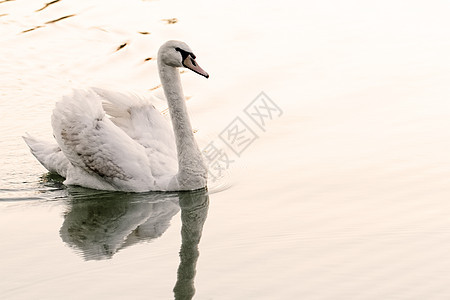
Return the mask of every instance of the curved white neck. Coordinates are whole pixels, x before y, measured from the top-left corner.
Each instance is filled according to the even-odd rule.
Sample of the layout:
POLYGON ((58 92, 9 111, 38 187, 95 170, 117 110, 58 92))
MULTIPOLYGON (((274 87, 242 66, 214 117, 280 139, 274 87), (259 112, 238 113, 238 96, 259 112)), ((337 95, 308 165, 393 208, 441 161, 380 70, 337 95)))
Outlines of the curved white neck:
POLYGON ((202 188, 206 186, 207 169, 204 164, 201 153, 195 140, 187 110, 184 96, 181 85, 179 73, 177 68, 169 66, 159 62, 159 73, 164 92, 168 102, 169 110, 174 130, 177 149, 178 165, 178 171, 177 178, 180 189, 185 189, 190 190, 202 188))

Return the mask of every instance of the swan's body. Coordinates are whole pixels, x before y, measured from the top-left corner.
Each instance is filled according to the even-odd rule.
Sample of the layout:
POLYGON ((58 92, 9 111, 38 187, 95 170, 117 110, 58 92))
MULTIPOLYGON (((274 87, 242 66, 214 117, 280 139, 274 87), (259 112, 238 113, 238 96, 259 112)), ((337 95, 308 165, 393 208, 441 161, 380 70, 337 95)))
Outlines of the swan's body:
POLYGON ((181 86, 178 68, 184 66, 208 78, 208 75, 194 61, 195 56, 186 44, 176 41, 169 41, 162 46, 158 53, 159 74, 168 103, 173 126, 173 130, 153 105, 137 97, 96 89, 85 91, 74 91, 73 96, 65 97, 57 103, 52 116, 52 126, 57 144, 44 143, 29 136, 24 138, 32 152, 45 168, 66 178, 64 183, 68 185, 78 185, 96 189, 140 192, 145 191, 161 191, 192 190, 206 187, 207 170, 203 162, 202 157, 193 135, 181 86))

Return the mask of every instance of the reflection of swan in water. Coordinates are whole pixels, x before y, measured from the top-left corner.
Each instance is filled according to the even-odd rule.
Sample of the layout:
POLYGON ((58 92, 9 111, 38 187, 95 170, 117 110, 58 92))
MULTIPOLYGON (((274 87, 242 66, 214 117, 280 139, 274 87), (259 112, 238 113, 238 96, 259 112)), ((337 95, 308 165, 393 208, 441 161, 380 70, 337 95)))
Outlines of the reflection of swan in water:
POLYGON ((180 264, 178 270, 177 281, 174 289, 175 299, 192 299, 195 293, 194 283, 194 279, 196 272, 196 265, 199 255, 198 245, 202 234, 203 226, 207 216, 209 201, 209 197, 206 191, 201 191, 179 193, 179 202, 181 209, 182 228, 181 229, 182 243, 180 251, 180 264))
POLYGON ((97 260, 111 258, 115 253, 124 248, 144 240, 150 240, 160 237, 169 227, 171 218, 179 211, 178 193, 155 193, 135 194, 111 192, 90 191, 82 188, 71 188, 70 192, 71 200, 69 210, 64 217, 64 222, 60 230, 60 234, 64 242, 80 251, 86 260, 97 260), (77 194, 79 190, 83 191, 77 194))
POLYGON ((199 255, 198 245, 202 234, 203 226, 207 216, 209 197, 206 189, 173 193, 153 193, 135 194, 111 192, 92 191, 81 188, 72 188, 68 191, 71 197, 68 212, 64 215, 65 219, 60 231, 61 236, 64 242, 80 251, 86 260, 98 260, 111 258, 118 251, 141 241, 154 239, 162 235, 169 228, 171 218, 181 209, 182 226, 181 231, 182 242, 180 252, 180 264, 178 270, 177 281, 174 288, 175 299, 192 299, 195 292, 194 279, 196 272, 196 265, 199 255))

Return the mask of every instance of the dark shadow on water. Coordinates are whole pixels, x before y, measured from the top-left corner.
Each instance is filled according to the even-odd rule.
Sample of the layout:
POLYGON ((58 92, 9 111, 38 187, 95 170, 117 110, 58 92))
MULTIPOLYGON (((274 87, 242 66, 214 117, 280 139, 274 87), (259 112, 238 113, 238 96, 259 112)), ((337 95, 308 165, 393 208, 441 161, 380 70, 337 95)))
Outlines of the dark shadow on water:
POLYGON ((180 262, 177 274, 177 281, 173 290, 175 299, 192 299, 195 292, 194 279, 196 272, 196 265, 199 255, 198 245, 200 240, 209 205, 209 198, 207 189, 189 192, 163 193, 132 193, 110 192, 92 190, 76 187, 68 187, 68 204, 60 234, 62 240, 76 251, 86 260, 99 260, 110 259, 118 252, 128 247, 144 241, 151 241, 163 235, 165 231, 169 228, 172 217, 181 210, 182 227, 181 232, 182 242, 180 252, 180 262))
POLYGON ((82 255, 85 260, 99 260, 112 258, 114 254, 123 249, 140 242, 153 240, 161 236, 169 227, 171 218, 180 211, 177 194, 171 193, 148 193, 142 194, 98 191, 81 188, 69 187, 69 202, 68 209, 64 216, 64 221, 60 231, 62 240, 82 255))
POLYGON ((179 202, 181 209, 181 214, 182 226, 181 231, 182 243, 180 251, 180 263, 177 275, 177 281, 174 290, 175 299, 192 299, 195 293, 194 280, 196 272, 196 266, 199 255, 198 245, 200 241, 204 224, 206 219, 209 205, 209 197, 206 191, 195 191, 197 192, 180 193, 179 202))

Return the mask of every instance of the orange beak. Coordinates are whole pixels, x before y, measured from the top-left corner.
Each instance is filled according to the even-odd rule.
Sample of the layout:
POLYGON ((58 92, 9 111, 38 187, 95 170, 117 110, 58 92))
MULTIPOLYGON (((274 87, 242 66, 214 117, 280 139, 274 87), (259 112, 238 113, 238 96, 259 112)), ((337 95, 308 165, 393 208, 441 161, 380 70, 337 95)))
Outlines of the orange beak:
POLYGON ((184 59, 183 64, 184 66, 189 69, 195 72, 196 73, 201 75, 207 78, 209 78, 209 74, 200 67, 195 60, 191 55, 189 55, 184 59))

